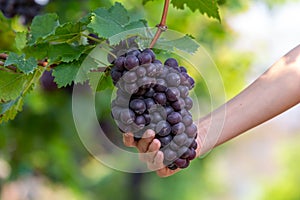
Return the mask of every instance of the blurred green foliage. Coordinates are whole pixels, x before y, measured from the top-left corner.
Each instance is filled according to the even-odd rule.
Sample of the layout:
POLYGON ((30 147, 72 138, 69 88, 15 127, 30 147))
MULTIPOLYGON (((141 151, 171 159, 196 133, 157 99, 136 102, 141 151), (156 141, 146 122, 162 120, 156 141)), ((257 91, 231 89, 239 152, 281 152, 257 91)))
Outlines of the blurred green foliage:
MULTIPOLYGON (((53 185, 58 185, 70 189, 77 199, 120 199, 124 200, 129 199, 157 200, 162 199, 208 199, 211 193, 222 192, 222 188, 212 181, 209 170, 210 158, 196 159, 189 168, 169 178, 161 179, 153 173, 141 174, 129 174, 116 171, 105 166, 94 159, 83 146, 76 132, 72 116, 71 89, 64 89, 48 92, 40 88, 33 92, 26 98, 24 108, 14 121, 0 125, 0 158, 8 162, 11 169, 10 176, 0 181, 2 185, 21 178, 31 176, 44 176, 53 185)), ((228 0, 221 6, 222 16, 222 24, 215 20, 204 17, 197 12, 193 13, 189 10, 178 10, 171 7, 167 22, 170 29, 193 35, 207 50, 216 64, 224 81, 227 96, 231 97, 245 86, 245 78, 254 57, 249 53, 236 52, 229 47, 234 41, 235 33, 231 30, 226 21, 226 17, 246 10, 250 4, 246 1, 238 0, 228 0)), ((75 20, 83 16, 87 11, 95 9, 100 6, 111 6, 114 1, 104 0, 99 1, 89 0, 51 0, 49 4, 45 7, 44 12, 57 12, 62 22, 75 20)), ((270 194, 275 199, 283 199, 289 195, 290 199, 300 199, 300 195, 297 186, 300 182, 299 169, 293 160, 296 156, 292 156, 288 161, 292 169, 285 172, 283 179, 276 182, 267 190, 265 199, 269 199, 270 194), (290 177, 290 183, 286 184, 285 177, 290 177)), ((133 0, 120 1, 137 17, 144 17, 148 21, 150 26, 154 26, 159 22, 162 8, 162 0, 150 2, 143 6, 140 1, 133 0)), ((110 98, 109 93, 104 91, 101 95, 107 96, 105 100, 97 101, 98 107, 97 113, 100 122, 108 124, 107 130, 111 130, 112 137, 118 144, 122 142, 117 134, 113 135, 115 128, 110 126, 111 122, 109 107, 110 98)), ((203 99, 208 99, 205 103, 209 104, 209 94, 205 90, 205 83, 200 79, 197 84, 203 99)), ((270 6, 274 1, 265 0, 270 6)), ((1 35, 7 41, 9 36, 1 35)))

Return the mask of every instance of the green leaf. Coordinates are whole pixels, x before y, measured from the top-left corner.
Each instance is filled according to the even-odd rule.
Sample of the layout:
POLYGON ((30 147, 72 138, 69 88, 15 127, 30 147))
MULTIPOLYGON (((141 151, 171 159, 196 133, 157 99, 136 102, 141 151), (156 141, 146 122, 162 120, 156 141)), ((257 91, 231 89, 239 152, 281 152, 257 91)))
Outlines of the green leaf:
POLYGON ((20 96, 28 80, 29 80, 32 78, 32 74, 28 75, 23 74, 19 73, 14 73, 2 71, 0 71, 0 101, 9 101, 15 99, 19 96, 20 96))
POLYGON ((167 40, 161 39, 155 44, 155 48, 158 48, 172 50, 176 49, 187 52, 188 53, 192 53, 196 52, 199 47, 199 45, 196 41, 191 38, 191 36, 185 35, 186 36, 177 39, 171 40, 167 40))
POLYGON ((153 0, 143 0, 142 2, 144 5, 150 1, 155 1, 153 0))
POLYGON ((73 39, 77 37, 79 41, 82 27, 82 23, 78 22, 79 23, 73 23, 69 22, 71 23, 66 23, 61 25, 57 27, 54 33, 45 38, 45 41, 50 42, 64 42, 73 41, 73 39))
POLYGON ((174 6, 175 7, 179 9, 184 9, 184 5, 186 4, 194 13, 197 10, 201 11, 200 12, 200 13, 205 14, 209 17, 215 18, 221 21, 218 8, 217 0, 173 0, 171 1, 174 6))
POLYGON ((95 92, 107 89, 112 89, 114 87, 113 84, 111 77, 106 73, 104 72, 92 72, 88 74, 89 78, 89 84, 94 92, 95 92))
POLYGON ((77 61, 70 63, 62 63, 54 68, 53 70, 53 74, 52 74, 55 78, 54 80, 57 84, 59 88, 64 87, 71 84, 76 78, 81 65, 81 62, 77 61))
POLYGON ((61 43, 63 44, 52 45, 49 47, 48 56, 49 60, 49 64, 50 64, 61 61, 64 62, 71 62, 79 59, 82 53, 84 53, 85 47, 83 46, 75 46, 65 43, 61 43))
POLYGON ((1 37, 0 47, 1 51, 5 51, 6 50, 11 51, 15 51, 15 49, 12 42, 13 41, 15 40, 15 34, 11 26, 12 22, 12 20, 8 19, 0 12, 0 39, 1 37))
POLYGON ((119 3, 115 3, 115 5, 108 9, 108 10, 104 8, 100 8, 96 10, 95 11, 91 17, 91 20, 88 26, 90 28, 101 37, 106 38, 108 38, 124 31, 136 28, 145 27, 146 23, 145 20, 140 20, 132 22, 130 22, 130 18, 128 13, 124 7, 119 3))
POLYGON ((15 66, 21 71, 25 73, 25 74, 32 73, 37 66, 37 61, 35 58, 31 57, 27 59, 25 58, 25 54, 22 54, 20 57, 18 54, 11 52, 8 57, 4 64, 4 66, 14 65, 15 66))
POLYGON ((7 121, 12 120, 14 119, 18 112, 22 111, 23 103, 23 98, 17 98, 17 99, 9 101, 10 102, 3 103, 1 104, 0 102, 0 124, 7 121))
POLYGON ((39 43, 41 44, 37 44, 32 46, 26 46, 23 50, 23 52, 27 55, 29 55, 37 59, 37 60, 41 60, 45 59, 48 55, 48 50, 51 45, 50 45, 47 43, 39 43))
POLYGON ((56 29, 59 25, 58 17, 57 15, 53 13, 50 13, 48 14, 37 16, 33 19, 30 29, 31 33, 31 37, 29 43, 29 45, 32 45, 39 42, 41 40, 54 33, 56 29))
POLYGON ((27 33, 25 32, 17 32, 16 35, 15 42, 16 48, 20 51, 26 46, 27 40, 27 33))

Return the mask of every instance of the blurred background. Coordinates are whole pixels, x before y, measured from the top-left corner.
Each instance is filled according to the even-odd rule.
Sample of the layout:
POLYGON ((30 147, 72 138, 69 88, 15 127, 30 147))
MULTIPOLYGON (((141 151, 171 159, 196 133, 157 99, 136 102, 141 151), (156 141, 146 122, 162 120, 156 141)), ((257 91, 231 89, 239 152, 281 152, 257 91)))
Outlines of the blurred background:
MULTIPOLYGON (((72 88, 57 89, 49 74, 44 74, 38 89, 27 96, 23 110, 14 121, 0 124, 0 200, 56 200, 65 199, 84 200, 129 199, 158 200, 163 199, 214 200, 300 200, 300 181, 300 107, 296 106, 283 114, 231 141, 217 148, 204 158, 199 158, 192 162, 190 167, 171 177, 162 179, 154 173, 136 174, 124 173, 111 169, 94 159, 83 146, 77 134, 72 117, 71 98, 72 88)), ((194 13, 187 9, 177 10, 171 6, 167 22, 170 29, 193 35, 198 42, 207 50, 216 64, 223 79, 228 100, 248 85, 284 54, 300 43, 300 1, 292 0, 254 0, 250 1, 238 0, 222 0, 221 11, 222 23, 203 16, 198 12, 194 13)), ((76 20, 88 12, 100 6, 110 7, 115 1, 103 0, 37 0, 39 13, 48 12, 57 12, 62 22, 76 20)), ((162 0, 152 1, 143 6, 141 0, 120 0, 136 17, 144 17, 149 22, 149 26, 154 26, 159 22, 163 4, 162 0)), ((102 99, 98 112, 99 122, 110 133, 110 137, 120 143, 120 135, 114 133, 116 128, 111 126, 108 107, 110 100, 109 91, 105 91, 107 99, 102 99)), ((26 24, 30 23, 31 17, 22 17, 15 20, 26 24)), ((196 88, 201 90, 203 83, 200 79, 196 88)), ((202 98, 211 98, 203 91, 202 98)))

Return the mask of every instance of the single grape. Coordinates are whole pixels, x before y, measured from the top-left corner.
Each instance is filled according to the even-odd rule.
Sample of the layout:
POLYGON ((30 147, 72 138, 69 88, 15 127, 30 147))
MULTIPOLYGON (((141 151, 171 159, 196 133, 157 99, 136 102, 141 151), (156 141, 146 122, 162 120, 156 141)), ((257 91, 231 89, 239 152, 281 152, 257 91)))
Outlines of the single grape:
POLYGON ((115 85, 117 83, 122 76, 122 73, 120 71, 116 70, 111 70, 111 77, 115 85))
POLYGON ((172 140, 173 139, 171 135, 168 135, 164 137, 159 137, 158 140, 160 141, 161 145, 161 147, 163 147, 169 144, 172 140))
POLYGON ((189 115, 187 115, 182 118, 182 122, 183 122, 185 126, 190 126, 193 122, 193 120, 191 116, 189 115))
POLYGON ((167 99, 165 94, 163 93, 155 93, 153 96, 154 99, 156 103, 157 103, 161 105, 166 105, 167 99))
POLYGON ((157 79, 157 82, 153 88, 156 92, 165 92, 167 89, 167 85, 165 80, 163 79, 157 79))
POLYGON ((154 77, 157 73, 157 68, 155 64, 153 64, 151 63, 143 66, 146 68, 147 74, 149 77, 154 77))
POLYGON ((185 101, 181 98, 179 98, 179 99, 171 104, 172 108, 176 111, 180 111, 181 110, 185 107, 185 101))
POLYGON ((185 67, 181 66, 179 67, 181 72, 183 72, 187 73, 187 71, 185 67))
POLYGON ((189 83, 189 89, 192 89, 194 86, 195 82, 193 78, 190 77, 187 79, 189 83))
POLYGON ((135 119, 135 115, 132 110, 128 109, 124 109, 120 114, 120 118, 121 122, 125 124, 129 124, 133 123, 133 122, 135 119))
POLYGON ((129 105, 129 106, 136 114, 140 115, 144 113, 146 109, 146 105, 144 101, 139 99, 135 99, 131 101, 129 105))
POLYGON ((170 165, 169 163, 168 168, 172 170, 176 170, 178 167, 173 163, 171 164, 170 165))
POLYGON ((139 78, 140 76, 140 78, 145 76, 147 72, 145 68, 143 66, 139 66, 138 68, 137 66, 136 73, 139 78))
POLYGON ((183 146, 186 142, 188 138, 186 134, 177 134, 179 135, 175 135, 173 139, 174 142, 179 146, 183 146))
POLYGON ((170 134, 171 130, 171 127, 169 123, 165 121, 162 121, 158 122, 158 123, 155 130, 158 135, 161 136, 168 136, 166 135, 170 134))
POLYGON ((186 148, 186 150, 182 155, 181 153, 180 158, 184 158, 185 159, 189 158, 189 157, 191 153, 191 149, 190 148, 186 148))
POLYGON ((180 92, 177 88, 173 87, 169 88, 167 88, 166 92, 166 96, 168 101, 177 101, 180 96, 180 92))
POLYGON ((166 80, 169 86, 174 87, 178 87, 180 84, 180 76, 176 73, 170 73, 166 76, 166 80))
POLYGON ((174 138, 170 143, 169 146, 171 149, 177 152, 180 148, 180 146, 176 144, 178 143, 174 142, 174 138))
POLYGON ((128 70, 130 70, 138 66, 139 65, 139 61, 137 57, 133 55, 129 55, 127 56, 126 57, 124 63, 125 68, 128 70))
POLYGON ((145 124, 148 125, 151 123, 151 116, 148 114, 144 113, 143 116, 145 120, 145 124))
POLYGON ((178 168, 184 168, 187 164, 187 160, 185 159, 179 158, 175 160, 174 163, 178 168))
POLYGON ((190 156, 189 154, 188 160, 193 160, 196 156, 196 151, 193 149, 190 150, 190 156))
POLYGON ((190 97, 186 97, 185 100, 185 107, 188 111, 189 110, 193 107, 193 101, 190 97))
POLYGON ((157 123, 163 120, 163 119, 159 112, 154 112, 150 114, 151 120, 151 122, 156 123, 157 123))
POLYGON ((188 97, 189 93, 189 88, 186 86, 180 85, 178 88, 178 90, 180 91, 180 95, 183 99, 184 98, 188 97))
POLYGON ((123 84, 120 84, 124 86, 124 90, 130 94, 133 94, 137 92, 139 88, 137 84, 135 83, 127 83, 123 84))
POLYGON ((146 105, 147 110, 150 110, 152 106, 156 105, 155 104, 154 100, 151 98, 146 98, 148 99, 144 99, 144 101, 146 105))
POLYGON ((179 114, 181 113, 175 112, 173 112, 167 116, 167 121, 172 125, 176 124, 180 122, 181 122, 182 118, 183 117, 179 114))
POLYGON ((122 78, 126 83, 133 83, 137 81, 137 76, 135 72, 133 71, 129 71, 125 73, 122 78))
POLYGON ((114 64, 114 68, 115 68, 120 71, 124 71, 125 70, 124 66, 125 58, 124 56, 122 56, 118 57, 116 60, 115 58, 114 64))
POLYGON ((166 65, 170 67, 178 67, 178 63, 176 59, 172 58, 168 58, 165 62, 164 65, 166 65))
POLYGON ((178 123, 172 126, 172 132, 174 135, 181 134, 185 131, 185 127, 183 123, 181 122, 178 123))
POLYGON ((165 160, 168 161, 172 161, 176 159, 177 155, 177 153, 172 150, 168 148, 163 151, 165 160))
POLYGON ((191 126, 186 127, 186 130, 185 131, 187 135, 191 138, 195 137, 197 133, 197 126, 194 124, 189 125, 191 126))
POLYGON ((148 49, 143 50, 143 53, 146 53, 150 55, 151 56, 151 60, 154 61, 155 59, 155 55, 153 51, 151 49, 147 48, 148 49))
POLYGON ((136 124, 141 127, 144 127, 146 124, 146 120, 143 115, 138 115, 140 116, 136 116, 135 123, 136 124))
POLYGON ((152 62, 152 58, 150 54, 146 52, 144 52, 138 55, 138 57, 139 61, 141 65, 148 64, 152 62))

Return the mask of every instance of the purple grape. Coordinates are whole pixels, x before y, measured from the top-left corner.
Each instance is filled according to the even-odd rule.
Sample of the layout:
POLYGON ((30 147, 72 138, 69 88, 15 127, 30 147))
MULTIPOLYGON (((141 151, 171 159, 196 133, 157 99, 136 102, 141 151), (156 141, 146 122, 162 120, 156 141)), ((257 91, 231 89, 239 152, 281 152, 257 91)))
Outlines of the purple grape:
POLYGON ((181 134, 185 131, 185 127, 183 123, 181 122, 178 123, 172 126, 172 133, 175 135, 181 134))
POLYGON ((177 134, 179 135, 175 135, 173 139, 173 140, 178 146, 182 146, 185 145, 186 142, 188 138, 186 134, 177 134))
POLYGON ((177 101, 180 96, 180 92, 177 88, 173 87, 171 88, 167 88, 166 92, 166 96, 168 101, 177 101))
POLYGON ((172 140, 173 139, 171 135, 168 135, 164 137, 159 137, 158 140, 160 141, 161 145, 161 147, 163 147, 169 144, 172 140))
POLYGON ((154 100, 151 98, 146 98, 148 99, 144 99, 144 101, 146 105, 147 110, 150 110, 152 106, 156 105, 155 104, 154 100))
POLYGON ((178 158, 178 159, 174 161, 174 163, 177 167, 181 168, 185 168, 187 164, 187 160, 186 159, 178 158))
POLYGON ((179 92, 180 90, 180 95, 183 99, 184 98, 188 97, 189 93, 189 88, 185 86, 181 85, 178 87, 179 92))
POLYGON ((168 148, 163 151, 164 152, 164 156, 165 160, 170 161, 172 161, 176 159, 177 155, 177 153, 168 148))
POLYGON ((173 112, 167 116, 167 121, 172 125, 176 124, 180 122, 181 122, 182 118, 182 116, 177 112, 173 112))
POLYGON ((168 136, 166 135, 170 134, 171 130, 171 127, 169 123, 165 121, 162 121, 158 122, 158 123, 155 130, 158 135, 161 136, 168 136))
POLYGON ((191 126, 186 127, 185 133, 191 138, 195 137, 195 136, 197 133, 197 126, 194 124, 189 125, 191 126))
POLYGON ((166 76, 166 80, 169 86, 174 87, 178 87, 180 84, 180 76, 176 73, 171 73, 166 76))
POLYGON ((181 72, 183 72, 187 73, 187 71, 185 67, 181 66, 179 67, 181 72))
POLYGON ((155 62, 155 55, 153 51, 151 49, 147 48, 148 49, 143 50, 143 53, 146 53, 150 55, 153 62, 154 60, 155 62))
POLYGON ((122 78, 123 78, 123 80, 127 83, 133 83, 137 81, 137 76, 135 72, 133 71, 129 71, 125 73, 122 78))
POLYGON ((125 70, 124 66, 125 58, 124 56, 121 56, 117 58, 114 62, 114 67, 116 70, 123 71, 125 70))
POLYGON ((144 127, 146 124, 146 120, 143 115, 139 115, 141 116, 137 116, 135 120, 135 124, 137 124, 139 126, 144 127))
POLYGON ((133 94, 137 92, 139 88, 137 84, 135 83, 125 83, 124 86, 124 90, 130 94, 133 94))
POLYGON ((145 52, 144 52, 138 55, 138 57, 139 61, 141 65, 148 64, 152 62, 152 58, 151 55, 145 52))
POLYGON ((139 78, 140 76, 140 78, 145 76, 147 72, 145 68, 143 66, 139 66, 136 70, 136 73, 139 78))
POLYGON ((181 110, 185 107, 185 101, 181 98, 179 98, 179 99, 171 104, 172 108, 176 111, 180 111, 181 110))
POLYGON ((172 58, 168 58, 165 62, 164 65, 166 65, 170 67, 178 67, 178 63, 176 59, 172 58))
POLYGON ((127 56, 126 57, 124 63, 125 68, 128 70, 130 70, 138 66, 139 65, 139 61, 137 57, 133 55, 129 55, 127 56))
POLYGON ((153 96, 154 99, 156 103, 157 103, 161 105, 166 105, 167 99, 165 94, 163 93, 155 93, 153 96))
POLYGON ((141 52, 138 50, 133 50, 129 52, 128 51, 127 56, 131 55, 137 57, 138 57, 138 56, 141 52))
POLYGON ((139 99, 135 99, 131 101, 129 105, 129 106, 136 114, 140 115, 144 113, 146 109, 146 105, 144 101, 139 99))
POLYGON ((190 126, 193 122, 193 120, 191 116, 189 115, 187 115, 182 118, 182 122, 183 122, 185 126, 190 126))
POLYGON ((154 112, 150 114, 151 120, 151 122, 156 123, 157 123, 163 120, 163 119, 159 112, 154 112))
POLYGON ((193 107, 193 101, 190 97, 186 97, 185 100, 185 107, 188 111, 189 110, 193 107))
POLYGON ((135 115, 132 110, 128 109, 124 109, 120 114, 120 118, 121 122, 125 124, 129 124, 133 123, 133 122, 135 119, 135 115))

